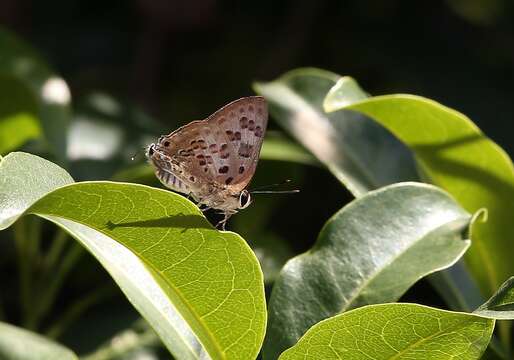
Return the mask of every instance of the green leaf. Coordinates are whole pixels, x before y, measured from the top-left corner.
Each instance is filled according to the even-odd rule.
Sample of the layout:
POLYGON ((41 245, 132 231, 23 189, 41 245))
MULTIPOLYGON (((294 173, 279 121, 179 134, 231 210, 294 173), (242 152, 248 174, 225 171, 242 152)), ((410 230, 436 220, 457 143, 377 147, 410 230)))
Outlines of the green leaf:
POLYGON ((55 359, 64 360, 71 360, 78 359, 76 355, 70 350, 61 345, 54 342, 40 335, 6 323, 0 322, 0 358, 3 360, 51 360, 55 359))
POLYGON ((235 233, 217 231, 203 216, 198 208, 183 197, 171 192, 140 185, 108 182, 89 182, 61 185, 70 179, 65 171, 43 159, 23 153, 14 153, 5 157, 0 164, 0 199, 8 200, 0 202, 3 228, 25 212, 42 216, 62 227, 72 235, 100 261, 139 312, 146 318, 176 358, 193 359, 207 356, 226 359, 255 358, 263 340, 266 321, 266 311, 262 273, 256 258, 244 240, 235 233))
POLYGON ((514 319, 514 277, 510 277, 507 281, 503 283, 496 293, 485 303, 475 310, 474 313, 481 316, 497 319, 506 319, 510 320, 514 319))
POLYGON ((465 258, 484 295, 490 295, 499 287, 502 282, 514 273, 514 263, 511 258, 512 238, 510 231, 514 209, 514 167, 509 157, 499 146, 489 139, 464 115, 433 101, 421 97, 409 95, 392 95, 375 97, 346 106, 340 107, 338 84, 328 95, 325 104, 326 110, 335 114, 348 109, 363 113, 379 122, 413 150, 420 165, 430 182, 448 191, 470 213, 486 207, 488 213, 488 222, 475 222, 473 227, 474 243, 465 258))
MULTIPOLYGON (((66 134, 70 116, 70 95, 68 87, 64 80, 54 73, 29 46, 7 31, 0 28, 0 72, 0 79, 9 78, 18 82, 17 88, 24 87, 26 93, 30 93, 30 98, 26 99, 26 108, 19 109, 19 116, 29 113, 37 116, 50 149, 60 160, 64 162, 66 151, 66 134)), ((4 83, 0 88, 0 93, 6 92, 8 84, 4 83)), ((23 127, 27 126, 26 118, 19 125, 23 127)), ((24 140, 34 137, 33 130, 30 136, 24 140)), ((31 127, 37 126, 32 122, 31 127)))
POLYGON ((314 247, 307 252, 288 261, 275 284, 269 304, 268 328, 263 351, 265 359, 274 359, 285 349, 291 346, 314 324, 337 313, 368 304, 395 301, 413 284, 425 275, 450 266, 458 260, 470 245, 470 241, 463 238, 463 233, 469 224, 470 216, 446 193, 430 185, 418 183, 402 183, 392 185, 369 193, 345 206, 328 221, 322 230, 314 247))
POLYGON ((494 327, 495 321, 470 314, 446 311, 415 304, 396 303, 366 306, 334 317, 321 322, 312 327, 300 340, 296 345, 286 351, 280 356, 280 360, 309 359, 346 359, 350 360, 365 359, 386 360, 384 359, 435 360, 457 359, 462 360, 479 359, 489 343, 494 327))
MULTIPOLYGON (((311 152, 356 196, 360 196, 373 189, 397 182, 417 179, 416 171, 409 152, 392 135, 369 119, 347 112, 326 115, 322 105, 326 94, 340 78, 338 75, 317 69, 306 68, 292 71, 271 82, 254 84, 254 90, 269 101, 270 112, 279 123, 286 130, 311 152)), ((352 95, 353 100, 365 99, 366 95, 353 80, 348 80, 344 86, 352 95)))

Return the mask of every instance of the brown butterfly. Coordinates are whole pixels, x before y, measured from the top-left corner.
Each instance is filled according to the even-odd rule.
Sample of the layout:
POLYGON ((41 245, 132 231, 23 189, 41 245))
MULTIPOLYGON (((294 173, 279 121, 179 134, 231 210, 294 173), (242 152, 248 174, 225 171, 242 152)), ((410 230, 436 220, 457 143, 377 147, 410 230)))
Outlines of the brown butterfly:
POLYGON ((224 215, 224 219, 218 223, 224 229, 228 218, 251 203, 250 193, 246 188, 254 175, 267 125, 268 115, 266 100, 258 95, 236 100, 223 107, 204 120, 193 121, 165 136, 161 136, 156 144, 149 145, 146 155, 150 162, 155 168, 156 175, 163 184, 171 189, 188 195, 201 205, 218 210, 224 215))

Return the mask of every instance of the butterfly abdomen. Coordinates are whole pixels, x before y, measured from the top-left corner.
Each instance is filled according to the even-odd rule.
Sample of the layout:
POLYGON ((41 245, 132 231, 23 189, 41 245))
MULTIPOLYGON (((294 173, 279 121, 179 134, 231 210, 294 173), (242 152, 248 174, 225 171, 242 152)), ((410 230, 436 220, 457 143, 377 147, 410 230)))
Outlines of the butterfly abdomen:
POLYGON ((189 188, 182 180, 170 172, 163 169, 160 169, 156 171, 156 175, 161 182, 166 186, 174 190, 182 192, 186 192, 189 188))

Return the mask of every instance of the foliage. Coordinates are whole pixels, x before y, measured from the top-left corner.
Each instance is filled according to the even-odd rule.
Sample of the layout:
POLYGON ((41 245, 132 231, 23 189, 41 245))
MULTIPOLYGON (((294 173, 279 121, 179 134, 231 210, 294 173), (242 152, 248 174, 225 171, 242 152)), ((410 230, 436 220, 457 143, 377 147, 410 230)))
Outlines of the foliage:
MULTIPOLYGON (((298 69, 268 83, 255 83, 255 90, 267 98, 273 118, 290 134, 270 133, 265 142, 257 179, 285 174, 299 176, 305 167, 314 172, 326 168, 356 197, 328 219, 308 251, 293 257, 293 227, 277 232, 278 213, 295 210, 291 204, 274 200, 260 200, 233 224, 242 233, 216 230, 197 206, 183 196, 152 186, 156 182, 147 164, 130 164, 127 155, 161 131, 161 127, 139 109, 101 94, 89 95, 70 113, 68 86, 28 47, 7 33, 0 35, 0 47, 7 53, 0 79, 0 89, 14 100, 0 105, 0 152, 5 155, 0 162, 0 225, 3 243, 11 242, 15 247, 19 286, 19 320, 9 313, 11 306, 0 301, 0 318, 15 319, 25 330, 0 322, 0 356, 19 359, 76 358, 63 335, 88 323, 82 312, 107 299, 106 293, 120 291, 144 320, 138 331, 125 324, 116 330, 133 338, 121 353, 114 350, 118 335, 104 345, 97 344, 85 358, 93 360, 123 357, 140 350, 165 348, 177 359, 253 359, 261 355, 263 359, 338 358, 479 359, 485 351, 490 358, 509 358, 511 346, 508 322, 499 323, 501 344, 492 336, 496 321, 513 319, 513 286, 507 227, 512 205, 512 163, 508 156, 461 114, 432 101, 409 95, 370 97, 353 79, 316 69, 298 69), (61 305, 58 298, 73 269, 82 267, 85 248, 118 286, 106 290, 96 289, 81 300, 75 299, 61 318, 54 316, 61 305), (445 275, 433 280, 438 289, 453 289, 442 298, 453 311, 404 302, 406 292, 417 292, 416 282, 431 274, 445 275), (484 298, 491 297, 473 312, 448 299, 469 298, 478 303, 481 297, 462 285, 477 283, 484 298), (59 89, 60 100, 44 92, 48 81, 59 89), (125 117, 130 120, 124 130, 118 125, 125 117), (28 344, 36 351, 27 352, 20 344, 28 344), (65 345, 59 345, 49 338, 57 338, 65 345), (10 138, 13 127, 21 129, 10 138), (75 140, 66 145, 67 136, 75 140)), ((300 204, 304 212, 314 212, 321 198, 300 204)), ((328 196, 345 191, 341 186, 328 196)), ((6 284, 1 296, 10 295, 6 284)))

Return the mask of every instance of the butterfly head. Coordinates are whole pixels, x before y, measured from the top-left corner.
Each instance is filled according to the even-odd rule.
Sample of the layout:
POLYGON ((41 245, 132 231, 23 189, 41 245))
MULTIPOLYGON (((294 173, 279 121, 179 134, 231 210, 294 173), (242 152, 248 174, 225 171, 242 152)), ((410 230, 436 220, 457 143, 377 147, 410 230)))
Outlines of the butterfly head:
POLYGON ((147 149, 146 154, 147 158, 151 158, 152 154, 153 155, 155 151, 155 144, 153 143, 149 145, 147 149))

